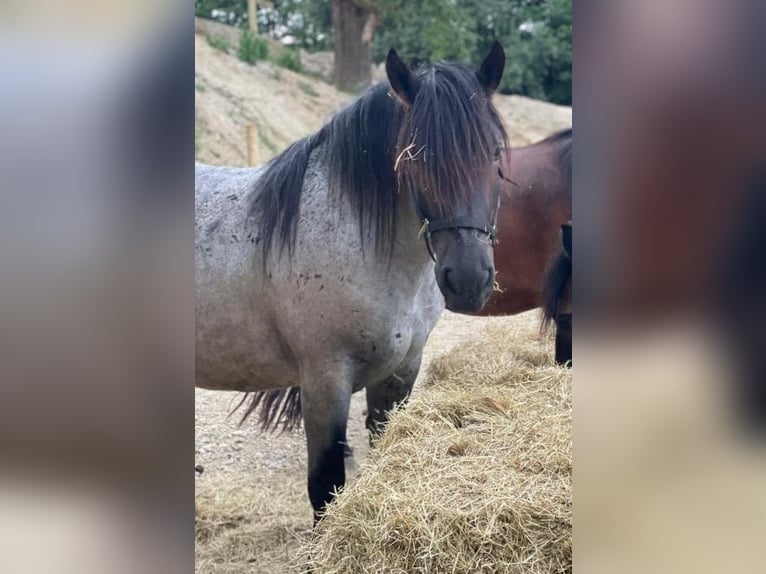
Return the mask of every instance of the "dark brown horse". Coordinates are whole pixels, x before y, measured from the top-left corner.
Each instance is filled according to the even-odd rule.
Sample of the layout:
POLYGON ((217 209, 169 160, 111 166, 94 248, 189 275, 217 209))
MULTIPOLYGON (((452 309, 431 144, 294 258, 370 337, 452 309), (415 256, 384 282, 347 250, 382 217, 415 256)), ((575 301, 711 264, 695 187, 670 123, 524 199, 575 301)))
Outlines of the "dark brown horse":
POLYGON ((479 315, 516 314, 542 306, 543 277, 546 269, 559 250, 561 244, 560 227, 572 219, 571 151, 572 147, 572 129, 566 129, 532 145, 511 149, 510 154, 510 178, 514 183, 505 184, 497 225, 499 241, 494 250, 495 267, 500 291, 495 291, 479 315))
MULTIPOLYGON (((506 174, 512 182, 503 184, 504 192, 497 222, 499 242, 493 251, 499 289, 493 293, 489 301, 479 314, 484 316, 493 315, 512 315, 543 306, 545 301, 544 286, 546 271, 561 251, 561 227, 572 219, 572 128, 561 131, 531 145, 510 150, 510 173, 506 174)), ((571 356, 571 316, 569 327, 571 356)))

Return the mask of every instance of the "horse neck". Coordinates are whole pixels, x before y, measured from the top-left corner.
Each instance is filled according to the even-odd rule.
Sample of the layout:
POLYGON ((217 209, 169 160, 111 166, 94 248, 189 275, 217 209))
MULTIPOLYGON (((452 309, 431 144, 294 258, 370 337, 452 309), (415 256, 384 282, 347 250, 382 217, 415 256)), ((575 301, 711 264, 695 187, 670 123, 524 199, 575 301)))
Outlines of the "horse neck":
POLYGON ((552 209, 568 213, 567 220, 571 218, 571 183, 563 181, 560 167, 556 158, 556 149, 552 146, 538 143, 523 147, 513 148, 511 154, 511 179, 518 184, 518 190, 522 192, 530 191, 546 202, 548 212, 552 209))
POLYGON ((555 162, 549 147, 538 144, 513 148, 511 154, 511 176, 522 188, 529 187, 550 187, 558 182, 554 176, 555 162))

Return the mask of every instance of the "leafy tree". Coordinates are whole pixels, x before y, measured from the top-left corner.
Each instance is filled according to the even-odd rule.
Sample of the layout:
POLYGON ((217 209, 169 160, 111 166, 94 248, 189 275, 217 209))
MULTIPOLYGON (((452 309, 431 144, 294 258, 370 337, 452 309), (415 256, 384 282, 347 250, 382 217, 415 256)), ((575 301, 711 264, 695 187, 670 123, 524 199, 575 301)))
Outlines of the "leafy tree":
POLYGON ((477 41, 473 61, 477 62, 488 49, 492 41, 496 39, 503 43, 507 56, 506 70, 500 89, 502 93, 514 93, 564 104, 571 104, 571 0, 457 0, 465 8, 475 26, 477 41))
POLYGON ((405 0, 394 0, 388 3, 386 14, 380 25, 373 52, 374 61, 382 61, 391 47, 395 47, 400 56, 414 64, 424 61, 433 61, 449 59, 465 60, 472 57, 476 41, 475 33, 467 16, 465 8, 449 0, 424 0, 420 2, 413 2, 405 0))
POLYGON ((485 55, 494 39, 502 42, 507 54, 506 70, 499 90, 504 93, 521 94, 562 104, 571 104, 571 0, 423 0, 417 3, 402 0, 393 4, 380 24, 373 54, 375 61, 382 61, 389 47, 395 46, 402 55, 414 63, 424 60, 433 61, 444 59, 466 59, 478 64, 485 55))

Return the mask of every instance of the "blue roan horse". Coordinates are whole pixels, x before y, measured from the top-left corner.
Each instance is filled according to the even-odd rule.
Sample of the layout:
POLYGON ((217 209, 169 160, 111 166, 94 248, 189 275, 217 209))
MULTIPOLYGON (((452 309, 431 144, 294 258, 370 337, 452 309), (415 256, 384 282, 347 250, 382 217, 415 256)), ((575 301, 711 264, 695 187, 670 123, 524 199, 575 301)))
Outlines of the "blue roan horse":
POLYGON ((351 393, 366 388, 368 409, 367 427, 374 433, 385 420, 387 411, 408 397, 419 368, 424 344, 444 308, 471 312, 483 307, 494 284, 493 244, 498 206, 498 160, 508 138, 490 98, 500 82, 505 62, 504 49, 496 43, 477 72, 462 64, 440 63, 412 71, 391 50, 385 64, 389 81, 374 86, 313 135, 295 143, 263 168, 242 169, 196 166, 196 385, 202 388, 253 392, 247 415, 260 406, 260 422, 267 428, 304 422, 308 446, 308 489, 316 520, 336 488, 345 484, 344 450, 351 393))

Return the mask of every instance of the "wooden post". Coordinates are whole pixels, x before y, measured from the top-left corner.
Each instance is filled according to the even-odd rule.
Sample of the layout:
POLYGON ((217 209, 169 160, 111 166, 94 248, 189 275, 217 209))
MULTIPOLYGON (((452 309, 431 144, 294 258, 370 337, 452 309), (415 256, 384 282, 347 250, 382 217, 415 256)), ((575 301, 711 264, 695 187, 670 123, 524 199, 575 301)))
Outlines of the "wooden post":
POLYGON ((259 149, 258 145, 259 141, 257 125, 252 123, 247 126, 247 144, 248 166, 253 167, 260 164, 259 157, 259 149))
POLYGON ((256 0, 247 0, 248 10, 249 29, 257 33, 258 29, 257 24, 257 19, 256 0))

